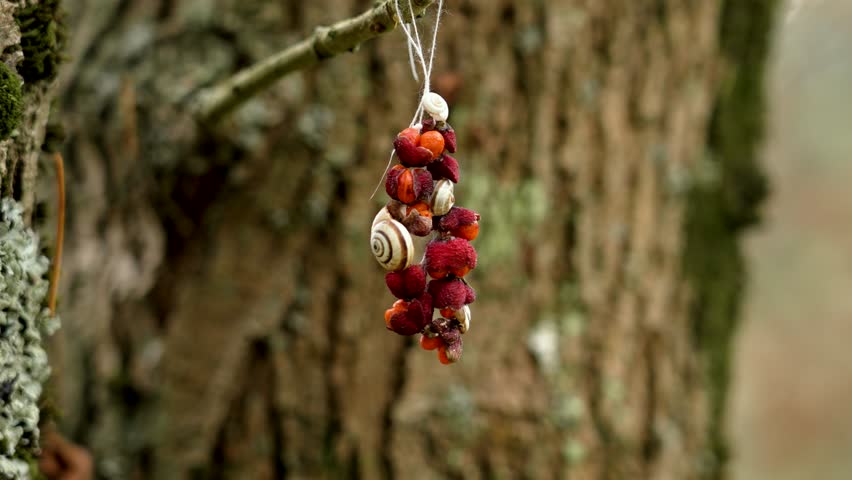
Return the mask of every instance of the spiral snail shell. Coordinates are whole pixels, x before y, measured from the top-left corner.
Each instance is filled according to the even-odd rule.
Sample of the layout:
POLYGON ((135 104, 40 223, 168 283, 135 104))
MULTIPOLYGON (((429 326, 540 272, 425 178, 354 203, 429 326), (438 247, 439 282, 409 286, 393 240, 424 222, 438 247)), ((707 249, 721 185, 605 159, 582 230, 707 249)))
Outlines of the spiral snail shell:
POLYGON ((371 236, 371 248, 376 259, 386 270, 395 271, 403 270, 412 264, 414 256, 414 245, 410 234, 404 225, 397 221, 392 219, 379 221, 372 227, 371 236))
POLYGON ((447 120, 449 113, 449 108, 447 103, 438 93, 430 92, 423 96, 422 105, 424 109, 431 117, 437 121, 444 122, 447 120))
POLYGON ((386 220, 394 220, 393 216, 391 215, 387 206, 385 206, 377 213, 372 223, 371 229, 373 228, 379 223, 386 220))
POLYGON ((433 215, 440 216, 447 214, 454 205, 455 201, 453 183, 449 180, 443 179, 436 182, 434 192, 430 201, 430 205, 433 215))

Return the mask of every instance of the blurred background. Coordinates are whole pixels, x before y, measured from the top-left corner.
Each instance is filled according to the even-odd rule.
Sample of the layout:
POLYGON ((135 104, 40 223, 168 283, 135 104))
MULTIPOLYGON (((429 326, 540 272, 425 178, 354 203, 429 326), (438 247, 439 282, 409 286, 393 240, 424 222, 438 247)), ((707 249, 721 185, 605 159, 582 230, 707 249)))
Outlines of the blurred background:
POLYGON ((733 438, 735 478, 743 480, 838 480, 852 478, 852 351, 848 343, 852 337, 852 125, 852 2, 845 0, 804 0, 788 5, 776 31, 774 53, 769 76, 769 128, 763 158, 771 183, 771 196, 765 207, 763 225, 748 238, 747 247, 751 276, 742 328, 738 337, 729 430, 733 438))

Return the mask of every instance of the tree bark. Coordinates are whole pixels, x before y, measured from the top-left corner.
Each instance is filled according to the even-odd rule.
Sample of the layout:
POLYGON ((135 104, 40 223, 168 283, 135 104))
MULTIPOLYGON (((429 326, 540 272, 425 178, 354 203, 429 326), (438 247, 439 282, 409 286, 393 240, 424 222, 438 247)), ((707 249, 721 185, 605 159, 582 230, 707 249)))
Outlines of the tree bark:
POLYGON ((0 479, 28 480, 35 469, 35 457, 39 451, 40 400, 43 386, 50 373, 43 341, 59 324, 47 306, 49 260, 45 255, 49 248, 32 230, 30 221, 35 211, 36 181, 53 92, 58 52, 64 40, 64 32, 56 15, 56 0, 39 0, 20 2, 0 1, 0 479))
POLYGON ((186 108, 194 93, 333 22, 365 10, 369 1, 335 0, 317 2, 94 0, 67 0, 71 41, 60 83, 59 118, 67 131, 68 223, 60 308, 65 324, 54 345, 54 394, 66 432, 93 449, 100 478, 494 478, 661 479, 722 478, 726 455, 722 431, 730 343, 744 279, 738 237, 754 220, 764 187, 753 157, 761 132, 761 80, 775 1, 567 0, 548 2, 467 0, 447 3, 432 84, 452 104, 450 121, 459 134, 462 175, 456 199, 483 214, 479 266, 469 278, 479 294, 463 360, 452 368, 384 329, 381 313, 393 303, 367 245, 369 225, 384 196, 370 201, 395 133, 406 126, 417 99, 401 34, 388 35, 316 68, 293 74, 215 127, 200 127, 186 108))

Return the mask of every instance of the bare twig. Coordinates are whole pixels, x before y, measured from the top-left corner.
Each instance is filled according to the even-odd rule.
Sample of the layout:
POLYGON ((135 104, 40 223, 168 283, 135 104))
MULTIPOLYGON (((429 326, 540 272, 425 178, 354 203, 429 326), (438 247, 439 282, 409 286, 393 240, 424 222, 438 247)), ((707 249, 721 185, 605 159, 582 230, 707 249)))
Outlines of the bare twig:
POLYGON ((318 27, 311 36, 260 62, 244 69, 215 85, 203 90, 196 96, 192 107, 197 118, 204 123, 214 122, 287 74, 314 65, 320 61, 348 51, 355 51, 361 43, 393 30, 400 19, 405 22, 414 21, 410 12, 414 11, 414 17, 420 16, 434 0, 399 0, 400 10, 398 16, 392 0, 386 0, 377 4, 371 9, 355 17, 341 21, 329 27, 318 27))
POLYGON ((61 271, 64 237, 65 211, 65 196, 64 163, 61 154, 57 152, 53 156, 56 168, 57 176, 58 200, 58 214, 57 223, 56 244, 48 297, 48 306, 51 316, 55 316, 57 291, 61 271))

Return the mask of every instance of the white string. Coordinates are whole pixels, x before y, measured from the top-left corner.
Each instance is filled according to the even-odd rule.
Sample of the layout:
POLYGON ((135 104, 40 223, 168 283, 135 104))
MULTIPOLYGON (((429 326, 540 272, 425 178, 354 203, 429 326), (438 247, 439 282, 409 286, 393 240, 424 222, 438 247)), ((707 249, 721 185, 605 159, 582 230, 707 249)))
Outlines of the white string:
MULTIPOLYGON (((440 27, 441 16, 443 11, 443 0, 438 0, 437 12, 429 52, 429 58, 427 62, 424 52, 424 48, 419 29, 415 20, 413 5, 409 2, 409 11, 412 20, 411 24, 401 23, 402 29, 406 37, 410 66, 414 79, 419 82, 418 67, 422 71, 424 76, 421 99, 416 110, 415 114, 409 126, 414 126, 419 120, 423 114, 422 97, 426 95, 430 92, 430 86, 431 75, 436 49, 438 32, 440 27)), ((400 7, 399 0, 394 0, 395 6, 399 15, 400 7)))
MULTIPOLYGON (((420 60, 421 66, 425 63, 422 48, 422 43, 419 38, 419 34, 416 29, 416 22, 412 22, 414 26, 415 31, 414 35, 410 26, 405 23, 401 23, 401 27, 406 37, 409 55, 409 60, 412 74, 416 81, 420 81, 416 65, 415 54, 420 60)), ((395 5, 397 13, 401 18, 399 0, 395 0, 395 5)), ((409 4, 412 19, 414 18, 413 7, 410 2, 409 4)), ((426 73, 425 68, 422 72, 426 73)))
MULTIPOLYGON (((423 46, 415 17, 412 3, 409 0, 409 8, 411 20, 411 25, 403 22, 400 25, 406 37, 409 60, 412 75, 416 82, 420 82, 418 71, 418 65, 424 77, 421 97, 414 115, 408 127, 412 127, 418 123, 424 113, 423 99, 430 91, 430 79, 436 50, 437 38, 442 12, 443 0, 438 0, 438 4, 435 23, 432 35, 432 40, 429 52, 429 58, 427 63, 423 50, 423 46)), ((380 180, 370 198, 371 200, 378 191, 392 163, 395 152, 394 148, 390 154, 389 160, 380 180)), ((399 0, 394 0, 397 14, 401 19, 399 0)))
MULTIPOLYGON (((412 22, 409 28, 413 28, 414 33, 414 37, 416 40, 417 50, 420 54, 419 57, 421 61, 421 67, 423 70, 424 75, 427 73, 424 67, 425 63, 423 53, 423 47, 417 24, 415 17, 412 3, 409 0, 409 10, 411 17, 412 22)), ((429 80, 427 75, 427 77, 424 81, 428 83, 429 80)), ((397 5, 399 0, 394 0, 397 1, 397 5)))
POLYGON ((430 56, 425 75, 425 87, 423 95, 425 96, 429 91, 429 85, 437 43, 437 38, 441 17, 443 0, 438 0, 438 6, 432 40, 430 51, 430 56))
POLYGON ((419 82, 419 78, 414 60, 414 53, 413 48, 411 42, 407 42, 409 61, 411 69, 412 75, 415 79, 415 80, 419 82))

